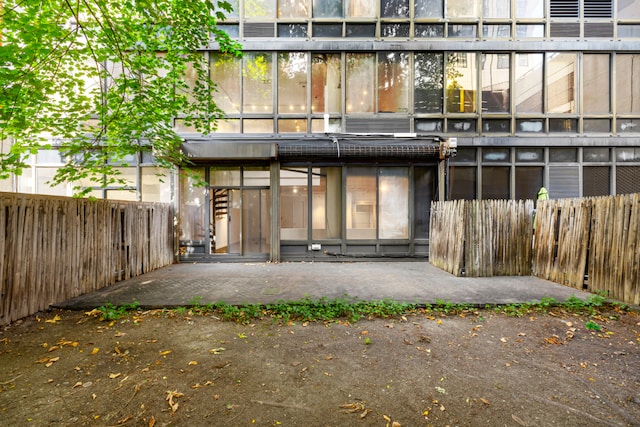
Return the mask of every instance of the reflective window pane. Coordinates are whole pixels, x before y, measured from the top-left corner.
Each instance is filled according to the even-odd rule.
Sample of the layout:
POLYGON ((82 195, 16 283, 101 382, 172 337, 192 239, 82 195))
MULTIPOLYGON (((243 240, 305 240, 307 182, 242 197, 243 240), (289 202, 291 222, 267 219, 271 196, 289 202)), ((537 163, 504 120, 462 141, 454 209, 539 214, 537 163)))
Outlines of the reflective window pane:
POLYGON ((544 25, 521 24, 517 24, 516 29, 516 34, 517 38, 540 38, 544 37, 544 25))
POLYGON ((423 24, 415 23, 414 26, 414 37, 419 38, 439 38, 444 37, 444 24, 423 24))
POLYGON ((312 239, 331 239, 340 237, 341 229, 342 185, 342 169, 339 167, 312 168, 312 239))
POLYGON ((307 133, 307 119, 278 119, 278 133, 307 133))
POLYGON ((244 2, 244 16, 247 18, 275 18, 276 12, 276 0, 253 0, 251 1, 244 2))
POLYGON ((447 3, 447 17, 452 18, 479 18, 479 14, 477 8, 477 4, 476 0, 447 0, 446 5, 447 3))
POLYGON ((610 79, 609 54, 584 54, 583 59, 583 87, 586 89, 583 93, 583 103, 584 113, 610 113, 610 79), (591 90, 588 88, 597 88, 597 90, 591 90))
POLYGON ((456 200, 460 199, 467 200, 473 200, 477 198, 477 171, 476 167, 471 167, 455 166, 450 168, 450 194, 449 196, 451 200, 456 200))
POLYGON ((272 58, 271 54, 257 53, 245 53, 243 59, 243 111, 246 113, 273 113, 272 78, 272 58))
POLYGON ((525 162, 544 162, 544 152, 543 148, 532 148, 528 147, 526 148, 516 148, 515 154, 516 158, 516 162, 520 163, 525 162))
POLYGON ((640 19, 640 2, 632 0, 617 0, 618 12, 618 16, 627 19, 640 19))
POLYGON ((376 17, 376 2, 367 0, 346 0, 346 6, 345 15, 348 17, 376 17))
POLYGON ((448 119, 448 131, 454 133, 476 133, 476 119, 448 119))
POLYGON ((609 148, 583 147, 583 162, 588 162, 592 163, 597 162, 606 162, 610 161, 610 153, 609 148))
POLYGON ((382 52, 378 54, 378 112, 393 112, 408 113, 409 72, 409 58, 407 53, 397 52, 382 52))
POLYGON ((375 36, 376 24, 358 24, 354 23, 350 24, 348 23, 346 26, 346 36, 354 38, 370 38, 375 36))
POLYGON ((510 38, 511 34, 511 26, 508 24, 498 24, 494 25, 483 25, 483 38, 510 38))
POLYGON ((447 112, 471 113, 476 112, 477 74, 476 66, 475 62, 476 54, 471 52, 459 52, 457 53, 449 53, 447 60, 447 80, 446 84, 447 90, 447 112))
POLYGON ((337 24, 328 24, 314 23, 312 29, 313 33, 313 37, 342 37, 342 30, 343 26, 341 23, 337 24))
POLYGON ((423 133, 442 132, 444 128, 442 119, 416 119, 415 124, 415 128, 416 132, 423 133))
POLYGON ((511 3, 510 0, 482 0, 482 13, 484 18, 510 18, 511 15, 510 10, 511 3))
POLYGON ((380 17, 385 18, 409 18, 409 0, 384 0, 380 2, 380 17))
POLYGON ((307 37, 308 33, 308 29, 307 24, 278 24, 277 29, 278 33, 277 34, 278 37, 289 38, 302 38, 307 37))
POLYGON ((392 24, 381 24, 381 37, 385 38, 400 37, 404 37, 408 38, 410 34, 410 24, 405 24, 394 23, 392 24))
POLYGON ((463 24, 465 25, 457 24, 450 24, 448 27, 448 37, 453 38, 477 38, 477 26, 472 24, 463 24))
POLYGON ((304 18, 308 16, 308 7, 307 9, 308 0, 278 0, 278 17, 283 18, 304 18))
POLYGON ((544 126, 544 119, 517 119, 516 122, 516 132, 521 133, 541 133, 545 131, 544 126))
POLYGON ((414 208, 413 212, 414 216, 414 234, 416 239, 427 238, 429 234, 430 218, 430 211, 429 206, 434 197, 435 185, 434 186, 435 176, 435 169, 428 167, 415 167, 414 172, 414 208))
POLYGON ((572 163, 573 162, 577 162, 578 156, 577 149, 573 148, 565 148, 553 147, 549 149, 549 162, 557 162, 564 163, 568 162, 572 163))
POLYGON ((415 18, 439 18, 443 17, 443 0, 414 0, 414 10, 415 18))
POLYGON ((408 174, 408 168, 400 168, 382 167, 379 172, 379 196, 378 200, 379 220, 379 238, 384 239, 408 239, 409 201, 408 174))
POLYGON ((280 231, 282 240, 306 240, 308 237, 308 168, 283 168, 280 172, 280 231))
POLYGON ((482 54, 482 68, 481 72, 482 86, 482 110, 486 112, 498 113, 510 111, 510 55, 502 52, 497 54, 482 54))
POLYGON ((516 78, 515 87, 515 100, 516 112, 521 113, 542 113, 542 101, 543 61, 543 54, 524 53, 516 55, 515 71, 516 78))
POLYGON ((286 52, 278 54, 278 78, 277 82, 278 112, 281 114, 299 114, 307 112, 307 81, 308 67, 307 54, 303 52, 286 52))
POLYGON ((347 167, 346 198, 346 227, 347 239, 375 239, 377 219, 376 214, 376 167, 347 167))
POLYGON ((215 84, 215 90, 213 96, 214 101, 219 108, 226 113, 240 113, 241 98, 240 85, 241 69, 242 63, 240 59, 231 55, 217 54, 212 54, 210 67, 211 79, 215 84))
POLYGON ((516 0, 516 18, 544 18, 544 0, 516 0))
POLYGON ((343 16, 343 0, 313 0, 313 18, 338 18, 343 16))
POLYGON ((414 85, 414 109, 415 113, 441 113, 443 104, 443 54, 439 53, 416 53, 414 56, 415 78, 414 85))
POLYGON ((347 53, 346 58, 347 65, 346 76, 346 107, 347 113, 351 113, 374 112, 375 78, 375 54, 369 53, 347 53))
POLYGON ((510 153, 509 148, 484 148, 482 151, 482 161, 486 163, 493 162, 493 163, 498 162, 503 163, 510 162, 510 153))
POLYGON ((243 119, 243 133, 261 133, 270 134, 274 132, 274 119, 243 119))
POLYGON ((340 54, 325 54, 314 54, 312 58, 311 73, 311 107, 313 113, 339 113, 341 110, 341 59, 340 54))
POLYGON ((577 81, 576 77, 577 55, 573 53, 548 53, 546 59, 546 66, 547 70, 546 75, 547 79, 546 83, 547 105, 547 109, 549 113, 576 113, 577 109, 575 96, 577 92, 577 81))
POLYGON ((577 133, 578 129, 578 119, 562 119, 551 118, 549 121, 549 133, 577 133))
POLYGON ((239 167, 210 167, 210 177, 209 182, 211 187, 235 187, 241 185, 241 176, 239 167))
POLYGON ((616 105, 618 113, 640 113, 640 84, 638 84, 637 73, 630 72, 630 70, 640 70, 640 54, 617 54, 615 64, 617 72, 615 84, 616 92, 616 105))
POLYGON ((192 168, 191 174, 180 174, 180 217, 179 238, 182 240, 203 240, 205 237, 205 221, 204 217, 205 195, 205 188, 197 185, 198 180, 204 180, 204 168, 192 168))

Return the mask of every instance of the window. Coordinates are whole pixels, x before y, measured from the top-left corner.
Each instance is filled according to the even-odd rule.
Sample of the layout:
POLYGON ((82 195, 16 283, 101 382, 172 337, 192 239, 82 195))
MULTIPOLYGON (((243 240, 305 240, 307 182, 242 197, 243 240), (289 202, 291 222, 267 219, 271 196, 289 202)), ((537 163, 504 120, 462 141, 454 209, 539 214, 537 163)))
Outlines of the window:
POLYGON ((443 0, 414 0, 414 14, 415 18, 439 18, 443 17, 443 0))
POLYGON ((376 16, 376 2, 368 0, 346 0, 346 9, 345 14, 347 17, 360 18, 365 18, 369 17, 371 18, 376 16))
POLYGON ((253 0, 249 2, 244 2, 244 16, 247 18, 275 18, 276 14, 276 0, 253 0))
POLYGON ((618 0, 617 4, 618 12, 618 17, 625 17, 625 19, 640 19, 640 2, 632 0, 618 0))
POLYGON ((447 90, 447 112, 473 113, 476 112, 476 99, 477 83, 476 79, 477 73, 475 63, 475 53, 466 52, 448 53, 447 68, 446 74, 447 78, 446 86, 447 90))
POLYGON ((633 113, 640 113, 640 86, 637 82, 637 75, 640 69, 640 54, 617 54, 615 58, 615 64, 617 71, 615 84, 616 92, 616 106, 618 114, 633 113))
POLYGON ((210 71, 211 78, 215 85, 215 89, 213 98, 217 106, 223 111, 228 114, 239 113, 241 104, 240 80, 242 63, 240 59, 230 55, 218 54, 211 54, 210 71))
POLYGON ((343 17, 343 0, 313 0, 313 18, 338 18, 343 17))
POLYGON ((477 4, 476 0, 447 0, 447 17, 452 18, 478 18, 479 16, 477 9, 477 4))
POLYGON ((573 53, 548 53, 546 60, 547 70, 546 79, 547 109, 549 113, 577 113, 576 97, 576 77, 577 55, 573 53))
POLYGON ((272 58, 271 54, 249 52, 244 54, 243 61, 243 111, 246 113, 273 113, 272 80, 272 58))
POLYGON ((341 58, 340 54, 330 54, 314 54, 312 57, 311 80, 311 108, 313 113, 337 113, 341 112, 341 58))
POLYGON ((384 0, 380 2, 380 18, 409 18, 409 0, 384 0))
POLYGON ((280 218, 281 236, 282 240, 306 240, 308 237, 308 178, 309 176, 307 168, 283 168, 280 172, 280 218))
POLYGON ((510 0, 483 0, 483 18, 511 18, 510 10, 511 4, 510 0))
POLYGON ((544 18, 544 0, 516 0, 516 18, 544 18))
POLYGON ((510 111, 510 59, 509 54, 499 54, 482 54, 482 72, 481 76, 482 80, 482 110, 487 112, 498 113, 506 113, 510 111))
MULTIPOLYGON (((307 6, 308 0, 278 0, 278 18, 304 18, 308 16, 308 11, 307 6)), ((246 5, 248 2, 245 2, 246 5)))
POLYGON ((407 239, 409 235, 408 227, 409 207, 408 168, 390 167, 381 167, 379 171, 378 207, 379 215, 379 239, 407 239))
POLYGON ((376 167, 347 167, 346 190, 346 227, 347 239, 375 239, 377 219, 376 214, 376 167))
POLYGON ((347 63, 346 67, 346 105, 347 113, 362 113, 374 111, 375 77, 375 54, 371 53, 347 53, 346 58, 347 63))
POLYGON ((278 113, 283 114, 303 114, 307 113, 307 81, 308 67, 307 54, 300 52, 287 52, 278 54, 278 81, 277 85, 278 103, 278 113))
POLYGON ((443 104, 443 54, 437 53, 416 53, 414 57, 415 76, 414 87, 414 109, 415 113, 441 113, 443 104))
POLYGON ((610 75, 609 54, 584 54, 583 59, 583 106, 585 114, 601 114, 610 112, 610 75), (590 88, 597 88, 597 90, 590 90, 590 88))
POLYGON ((340 167, 325 167, 321 168, 313 168, 311 177, 312 187, 312 239, 330 239, 339 238, 341 233, 341 226, 342 186, 342 171, 340 167))
POLYGON ((409 62, 407 53, 397 52, 380 52, 378 55, 378 112, 401 113, 408 113, 409 72, 409 62))
POLYGON ((543 54, 525 53, 516 55, 516 67, 515 71, 516 81, 514 87, 516 91, 515 96, 516 113, 542 113, 542 107, 543 54))

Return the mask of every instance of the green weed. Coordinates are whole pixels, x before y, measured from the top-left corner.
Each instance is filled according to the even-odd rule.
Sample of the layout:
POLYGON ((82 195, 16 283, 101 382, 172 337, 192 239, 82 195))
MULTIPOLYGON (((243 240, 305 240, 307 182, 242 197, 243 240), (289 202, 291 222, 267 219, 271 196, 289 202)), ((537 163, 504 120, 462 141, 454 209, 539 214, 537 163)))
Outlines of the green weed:
POLYGON ((103 320, 117 320, 127 316, 128 312, 137 310, 139 306, 139 302, 135 301, 133 303, 116 306, 109 302, 104 305, 97 308, 98 312, 100 312, 101 318, 103 320))

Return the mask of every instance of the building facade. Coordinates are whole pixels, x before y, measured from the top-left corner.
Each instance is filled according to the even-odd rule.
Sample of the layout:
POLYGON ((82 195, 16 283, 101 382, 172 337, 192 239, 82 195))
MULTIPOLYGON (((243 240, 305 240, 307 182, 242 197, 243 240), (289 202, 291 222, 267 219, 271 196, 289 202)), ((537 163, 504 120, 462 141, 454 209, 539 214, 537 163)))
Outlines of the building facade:
MULTIPOLYGON (((180 214, 180 246, 182 258, 301 260, 402 257, 425 257, 428 253, 430 201, 446 199, 533 199, 541 186, 547 187, 551 198, 594 196, 640 192, 640 0, 241 0, 233 2, 234 12, 219 26, 243 45, 244 58, 232 58, 219 53, 214 43, 202 50, 210 64, 211 81, 216 84, 215 102, 227 115, 213 135, 198 135, 177 117, 174 124, 184 137, 184 149, 197 166, 195 171, 209 186, 196 188, 188 177, 158 183, 153 167, 142 158, 130 160, 131 187, 102 190, 96 195, 175 202, 180 214)), ((33 191, 57 161, 54 152, 33 160, 31 188, 18 179, 12 185, 19 191, 33 191)))

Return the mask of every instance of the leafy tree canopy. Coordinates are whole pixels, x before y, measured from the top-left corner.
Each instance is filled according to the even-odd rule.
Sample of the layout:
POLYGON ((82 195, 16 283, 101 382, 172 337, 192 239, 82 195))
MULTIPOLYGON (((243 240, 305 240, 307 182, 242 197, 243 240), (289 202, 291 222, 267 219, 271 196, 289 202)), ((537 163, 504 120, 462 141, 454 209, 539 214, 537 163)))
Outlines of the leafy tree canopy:
POLYGON ((202 133, 213 131, 222 113, 212 100, 211 92, 216 86, 208 79, 208 65, 201 51, 215 42, 220 51, 239 57, 241 46, 215 25, 232 11, 230 3, 222 0, 0 0, 0 145, 0 179, 20 173, 28 156, 51 143, 58 144, 67 164, 58 170, 53 183, 70 182, 104 186, 119 182, 116 166, 133 154, 150 150, 160 166, 167 167, 188 162, 181 150, 181 139, 174 130, 172 118, 179 117, 202 133))

